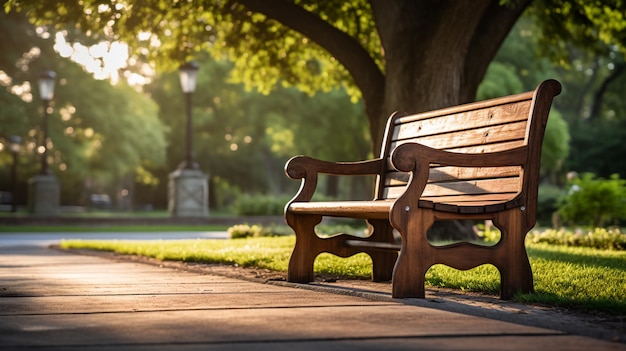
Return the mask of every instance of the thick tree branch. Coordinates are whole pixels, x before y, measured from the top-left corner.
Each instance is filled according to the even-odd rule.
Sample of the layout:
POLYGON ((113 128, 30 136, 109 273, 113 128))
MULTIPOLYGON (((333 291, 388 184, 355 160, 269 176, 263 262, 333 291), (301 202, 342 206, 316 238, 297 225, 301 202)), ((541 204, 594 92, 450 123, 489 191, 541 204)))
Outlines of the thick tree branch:
POLYGON ((598 68, 599 64, 599 58, 595 57, 592 63, 591 73, 592 73, 586 81, 583 87, 580 91, 579 96, 577 100, 578 102, 574 110, 578 112, 581 117, 586 117, 585 106, 586 102, 588 101, 587 97, 596 82, 599 70, 598 68))
POLYGON ((599 118, 604 95, 607 90, 609 85, 623 73, 625 68, 626 68, 626 64, 620 62, 614 69, 609 76, 605 78, 593 97, 592 105, 589 117, 592 118, 599 118))
POLYGON ((309 38, 327 51, 345 67, 351 75, 356 85, 362 93, 367 109, 369 104, 379 104, 377 97, 381 95, 384 90, 384 75, 366 50, 360 45, 356 39, 334 27, 316 15, 289 1, 281 0, 236 0, 235 2, 240 4, 253 11, 260 13, 285 25, 309 38))

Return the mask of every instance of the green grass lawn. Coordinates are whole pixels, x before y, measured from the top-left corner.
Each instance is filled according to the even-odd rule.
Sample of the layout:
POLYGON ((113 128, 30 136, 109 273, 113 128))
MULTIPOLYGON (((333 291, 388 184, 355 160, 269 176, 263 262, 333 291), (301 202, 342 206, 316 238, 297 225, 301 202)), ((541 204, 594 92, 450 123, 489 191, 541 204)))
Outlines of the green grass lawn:
MULTIPOLYGON (((538 303, 587 311, 599 311, 614 314, 626 314, 626 251, 608 250, 529 243, 527 247, 534 275, 535 293, 516 295, 515 300, 530 303, 538 303)), ((279 271, 286 271, 291 251, 295 242, 295 236, 221 240, 129 241, 93 241, 75 240, 62 242, 63 248, 85 248, 112 251, 125 254, 142 255, 164 260, 195 262, 235 264, 246 267, 256 267, 279 271)), ((441 265, 435 265, 427 273, 427 285, 494 294, 499 292, 500 279, 497 269, 489 264, 466 271, 460 271, 441 265)), ((360 254, 344 259, 328 254, 321 254, 315 262, 315 272, 333 275, 346 279, 369 279, 371 272, 371 261, 368 255, 360 254)))

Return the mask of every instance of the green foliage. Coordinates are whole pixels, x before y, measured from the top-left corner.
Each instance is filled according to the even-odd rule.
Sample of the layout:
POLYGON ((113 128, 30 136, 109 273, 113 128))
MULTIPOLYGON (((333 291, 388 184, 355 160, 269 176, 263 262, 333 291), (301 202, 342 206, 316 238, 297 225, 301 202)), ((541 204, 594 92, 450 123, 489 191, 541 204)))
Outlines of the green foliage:
POLYGON ((242 194, 244 195, 239 196, 233 205, 235 214, 242 216, 267 215, 282 215, 283 213, 285 204, 289 201, 291 197, 287 195, 286 196, 256 195, 242 194))
POLYGON ((524 91, 523 85, 516 71, 514 66, 509 63, 498 61, 494 61, 489 67, 481 84, 479 85, 477 93, 477 100, 483 100, 500 97, 506 95, 515 94, 524 91))
MULTIPOLYGON (((604 250, 626 250, 626 233, 622 233, 619 228, 595 228, 586 232, 581 229, 571 230, 564 227, 559 229, 536 229, 528 233, 526 237, 526 243, 529 244, 545 243, 555 245, 578 247, 586 247, 604 250)), ((496 227, 492 225, 486 225, 481 223, 477 225, 477 234, 485 243, 490 244, 496 243, 500 240, 501 234, 500 230, 496 227)))
POLYGON ((236 239, 254 237, 260 237, 263 231, 261 226, 255 225, 239 224, 241 225, 235 225, 227 229, 231 239, 236 239))
MULTIPOLYGON (((296 86, 310 93, 320 90, 328 91, 351 81, 348 72, 325 50, 311 42, 308 38, 286 26, 240 4, 221 1, 182 1, 173 6, 168 0, 144 0, 141 5, 105 5, 99 0, 39 2, 14 0, 6 2, 4 8, 16 11, 27 11, 38 24, 46 24, 62 30, 67 23, 74 24, 96 41, 117 39, 129 43, 133 49, 135 57, 141 57, 155 63, 160 70, 169 70, 200 52, 209 51, 219 58, 229 57, 235 64, 234 79, 265 93, 280 85, 296 86), (147 40, 139 40, 136 33, 149 32, 152 37, 147 40), (153 45, 156 38, 161 44, 158 48, 153 45)), ((381 46, 368 0, 361 0, 342 3, 299 0, 295 8, 301 11, 305 10, 323 19, 330 25, 352 36, 381 64, 382 60, 381 46)))
MULTIPOLYGON (((500 50, 494 61, 490 65, 477 91, 477 100, 481 100, 519 93, 535 88, 536 83, 544 79, 558 77, 556 73, 547 60, 536 57, 536 53, 528 48, 534 44, 535 38, 531 35, 535 29, 533 22, 527 18, 523 18, 514 28, 500 50)), ((553 174, 562 169, 563 164, 569 154, 570 137, 569 128, 560 111, 553 106, 551 110, 546 128, 541 159, 541 169, 543 175, 553 174)))
POLYGON ((626 233, 622 233, 619 228, 610 229, 600 228, 596 228, 585 232, 580 229, 573 231, 562 228, 560 229, 534 230, 527 235, 527 241, 534 243, 543 243, 568 246, 581 247, 587 247, 606 250, 626 250, 626 233))
MULTIPOLYGON (((1 2, 11 18, 27 16, 54 37, 53 29, 66 30, 68 42, 125 41, 132 47, 131 60, 149 63, 164 73, 191 57, 204 62, 204 52, 232 60, 232 71, 211 68, 201 70, 200 82, 209 82, 193 96, 198 104, 194 110, 196 152, 203 170, 221 181, 218 188, 230 191, 286 193, 280 170, 285 158, 293 150, 327 159, 362 159, 369 141, 367 127, 380 134, 384 128, 382 112, 397 109, 374 97, 407 96, 393 103, 405 104, 423 91, 423 84, 412 84, 416 91, 395 91, 394 84, 372 84, 368 82, 383 82, 388 60, 409 57, 416 62, 392 62, 393 67, 436 67, 428 70, 408 69, 402 72, 437 72, 440 65, 428 66, 410 51, 422 42, 418 40, 398 51, 392 50, 394 42, 377 34, 395 32, 386 26, 402 24, 374 14, 369 1, 331 2, 296 0, 287 2, 278 10, 289 19, 303 18, 317 25, 293 30, 300 26, 273 20, 270 6, 263 2, 187 1, 144 0, 140 6, 91 0, 76 1, 10 0, 1 2), (239 88, 225 88, 226 77, 262 92, 280 91, 269 105, 258 104, 258 97, 241 93, 239 88), (339 105, 338 100, 358 97, 354 84, 357 80, 364 95, 368 93, 368 125, 361 105, 355 105, 356 113, 339 105), (328 100, 336 109, 317 109, 320 100, 308 100, 283 86, 295 87, 309 94, 321 90, 337 97, 328 100), (352 49, 342 57, 337 56, 337 47, 352 49), (328 143, 337 138, 350 142, 328 143), (344 134, 359 137, 345 139, 344 134), (146 40, 139 33, 151 36, 146 40)), ((479 97, 490 97, 532 89, 543 78, 559 78, 564 84, 564 93, 556 99, 555 108, 570 125, 572 136, 572 151, 566 165, 578 171, 593 171, 605 177, 612 173, 626 174, 626 163, 604 162, 606 158, 619 159, 623 153, 625 104, 622 97, 626 82, 623 74, 624 60, 624 2, 549 1, 534 2, 503 45, 478 92, 479 97), (603 128, 595 128, 596 123, 574 125, 573 120, 602 117, 603 128), (551 67, 551 61, 539 57, 547 53, 561 68, 551 67)), ((163 145, 154 135, 147 135, 156 148, 152 150, 141 142, 143 133, 133 142, 118 143, 109 135, 110 129, 90 127, 96 132, 89 142, 80 141, 64 146, 58 136, 64 129, 53 130, 56 146, 72 171, 64 173, 62 189, 76 188, 85 175, 73 171, 96 165, 95 178, 109 180, 129 169, 140 169, 139 181, 154 187, 157 176, 162 180, 155 193, 166 194, 164 180, 183 155, 181 107, 176 79, 172 72, 154 80, 167 93, 151 95, 159 102, 161 121, 168 129, 147 127, 141 132, 168 133, 167 167, 157 165, 162 153, 147 153, 163 145), (100 152, 96 146, 105 140, 109 146, 100 152), (133 164, 138 158, 147 160, 138 165, 133 164)), ((568 153, 564 124, 551 116, 541 166, 554 183, 558 183, 562 158, 568 153)), ((40 40, 31 27, 27 31, 3 19, 0 26, 16 29, 6 36, 14 52, 0 54, 3 66, 15 68, 15 64, 31 46, 21 42, 23 35, 40 40)), ((457 99, 460 92, 454 90, 429 100, 435 105, 457 99)), ((17 115, 22 107, 20 101, 11 101, 11 108, 0 109, 0 114, 17 115)), ((42 47, 42 62, 54 62, 50 48, 42 47)), ((106 107, 106 116, 120 116, 123 108, 106 107)), ((433 77, 417 73, 412 81, 426 83, 433 77)), ((226 204, 232 196, 211 193, 226 204)), ((479 25, 492 23, 501 16, 493 16, 479 25)), ((33 126, 36 113, 22 126, 33 126)), ((131 122, 121 122, 124 129, 136 126, 131 122)), ((511 8, 519 2, 501 2, 511 8)), ((25 80, 15 73, 16 83, 25 80)), ((132 133, 119 133, 122 140, 132 133)), ((467 90, 474 91, 470 78, 467 90)))
MULTIPOLYGON (((51 103, 48 132, 50 141, 48 150, 50 168, 61 182, 61 204, 78 204, 91 192, 108 192, 112 194, 124 187, 130 187, 128 179, 137 170, 149 165, 159 165, 165 162, 165 131, 157 116, 157 106, 145 95, 122 83, 113 86, 108 82, 95 79, 79 65, 56 54, 53 49, 54 35, 45 28, 36 29, 23 15, 13 11, 8 14, 0 12, 0 35, 7 40, 0 56, 0 73, 2 84, 0 95, 0 135, 20 135, 24 140, 21 154, 18 178, 25 181, 37 171, 36 147, 41 144, 42 131, 41 126, 42 115, 41 102, 37 95, 36 78, 43 69, 53 69, 58 75, 54 97, 51 103)), ((153 181, 152 173, 143 172, 142 179, 153 181)))
POLYGON ((537 209, 537 220, 539 225, 548 227, 552 226, 553 216, 557 211, 562 201, 567 192, 563 187, 547 183, 543 183, 539 185, 537 209))
POLYGON ((541 171, 544 173, 555 172, 561 169, 564 162, 569 154, 570 136, 568 126, 559 111, 555 109, 551 109, 545 132, 545 135, 542 148, 541 161, 541 171))
POLYGON ((239 224, 228 228, 228 232, 231 239, 246 238, 270 237, 275 236, 281 236, 292 235, 294 234, 291 228, 285 225, 275 225, 265 226, 257 225, 239 224))
POLYGON ((496 243, 500 240, 501 234, 499 229, 492 224, 493 223, 487 222, 489 223, 480 223, 476 225, 477 231, 476 229, 476 234, 486 243, 491 244, 496 243))
POLYGON ((622 53, 626 53, 626 3, 622 1, 613 1, 593 2, 582 0, 545 0, 547 1, 534 2, 529 11, 531 15, 536 17, 544 35, 540 39, 540 43, 543 50, 549 53, 563 64, 567 64, 568 44, 573 44, 577 46, 601 52, 605 45, 617 45, 622 53))
MULTIPOLYGON (((193 95, 193 145, 197 162, 202 170, 211 175, 212 208, 228 208, 242 193, 249 194, 280 193, 295 194, 298 184, 284 175, 283 168, 287 158, 297 154, 305 154, 329 160, 351 160, 364 159, 369 153, 369 140, 366 120, 361 103, 353 104, 344 90, 335 90, 310 96, 294 89, 278 88, 268 95, 245 91, 242 85, 229 83, 228 77, 232 71, 232 65, 224 62, 217 62, 205 56, 199 63, 198 91, 193 95), (354 136, 339 142, 327 142, 334 139, 339 140, 346 132, 354 136)), ((168 72, 159 76, 146 89, 159 106, 159 115, 163 124, 171 131, 168 136, 169 146, 167 153, 168 165, 159 171, 163 174, 177 166, 184 154, 185 122, 181 115, 184 108, 179 86, 177 72, 168 72)), ((245 209, 241 214, 281 214, 284 203, 271 210, 245 209)), ((161 194, 167 194, 164 183, 155 192, 161 194)), ((155 174, 159 169, 150 168, 155 174)))
POLYGON ((622 85, 615 86, 611 95, 606 95, 606 99, 622 99, 622 104, 612 103, 612 107, 607 106, 605 117, 601 116, 592 120, 571 121, 572 141, 571 153, 567 164, 570 169, 580 172, 594 173, 600 177, 608 177, 612 174, 618 174, 622 177, 626 177, 626 162, 619 162, 626 153, 626 143, 622 142, 626 139, 626 117, 626 105, 623 101, 622 93, 626 87, 626 75, 618 82, 622 85), (615 117, 608 117, 614 114, 615 117))
POLYGON ((559 209, 559 213, 565 221, 577 224, 599 227, 609 224, 615 224, 620 220, 626 219, 626 180, 620 179, 618 175, 614 175, 609 179, 596 178, 594 174, 590 173, 586 173, 581 177, 575 177, 571 182, 571 187, 569 192, 565 199, 565 203, 559 209))

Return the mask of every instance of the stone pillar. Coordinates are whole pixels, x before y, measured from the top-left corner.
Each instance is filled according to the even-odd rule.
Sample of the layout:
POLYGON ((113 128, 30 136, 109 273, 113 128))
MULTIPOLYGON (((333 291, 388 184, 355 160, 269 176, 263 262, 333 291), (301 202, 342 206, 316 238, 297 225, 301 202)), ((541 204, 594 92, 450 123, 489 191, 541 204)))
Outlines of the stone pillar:
POLYGON ((168 211, 172 217, 207 217, 209 212, 208 207, 208 175, 197 169, 188 169, 182 168, 170 173, 168 187, 168 211))
POLYGON ((29 212, 34 215, 47 216, 56 216, 60 214, 60 187, 58 181, 54 175, 48 174, 41 174, 29 179, 29 193, 28 204, 29 212))

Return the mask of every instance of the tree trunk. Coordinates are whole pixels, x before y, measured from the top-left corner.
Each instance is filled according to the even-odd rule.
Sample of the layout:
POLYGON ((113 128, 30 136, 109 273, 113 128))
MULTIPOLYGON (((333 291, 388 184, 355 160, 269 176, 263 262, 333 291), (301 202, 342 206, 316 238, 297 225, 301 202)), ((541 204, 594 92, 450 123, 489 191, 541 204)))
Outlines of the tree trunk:
MULTIPOLYGON (((384 115, 378 117, 383 120, 394 111, 414 113, 436 109, 473 101, 479 84, 482 80, 488 66, 509 31, 527 5, 527 1, 516 2, 512 7, 501 7, 498 1, 399 1, 371 0, 381 40, 384 47, 386 63, 386 73, 384 115)), ((441 221, 435 223, 429 231, 429 239, 436 240, 450 239, 461 240, 471 240, 477 238, 470 221, 441 221)), ((380 150, 384 129, 380 128, 373 137, 377 141, 376 150, 380 150)))
MULTIPOLYGON (((481 0, 477 1, 401 1, 371 0, 377 26, 385 54, 386 68, 383 116, 367 116, 371 119, 378 118, 384 120, 394 111, 413 113, 426 111, 473 101, 479 84, 482 80, 488 66, 508 33, 530 1, 517 1, 512 5, 500 6, 498 0, 492 1, 481 0)), ((384 126, 376 131, 377 146, 376 151, 380 149, 384 126)), ((375 126, 381 123, 370 123, 375 126)))

